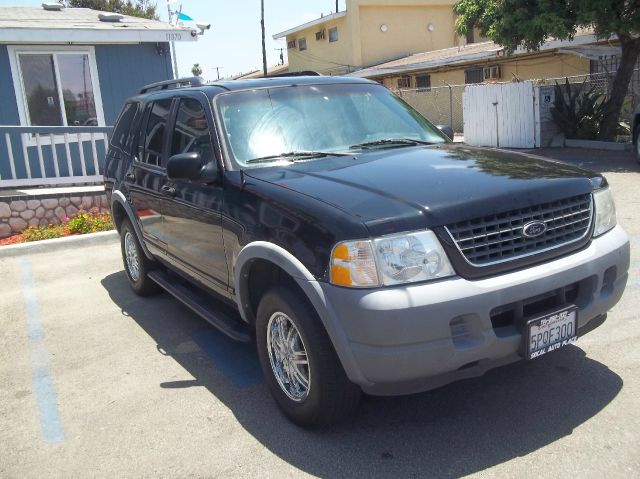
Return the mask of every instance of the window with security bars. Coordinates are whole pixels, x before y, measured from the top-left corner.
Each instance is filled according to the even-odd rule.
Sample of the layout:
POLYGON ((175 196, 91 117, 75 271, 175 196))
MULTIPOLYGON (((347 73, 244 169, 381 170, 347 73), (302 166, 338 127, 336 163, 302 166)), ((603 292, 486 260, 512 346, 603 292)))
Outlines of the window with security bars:
POLYGON ((483 82, 483 68, 472 68, 465 70, 465 84, 474 84, 483 82))
POLYGON ((408 76, 403 76, 397 79, 397 88, 400 89, 407 89, 411 87, 411 78, 408 76))
POLYGON ((430 75, 418 75, 416 76, 415 77, 415 85, 418 91, 421 92, 430 91, 431 87, 431 80, 430 75))

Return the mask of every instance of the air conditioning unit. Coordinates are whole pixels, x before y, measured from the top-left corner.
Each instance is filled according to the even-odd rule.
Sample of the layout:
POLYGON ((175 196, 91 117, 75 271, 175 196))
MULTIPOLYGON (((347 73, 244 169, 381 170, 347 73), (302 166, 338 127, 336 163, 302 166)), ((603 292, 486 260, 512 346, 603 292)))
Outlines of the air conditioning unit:
POLYGON ((316 40, 324 40, 325 38, 325 31, 323 28, 323 30, 316 32, 315 35, 316 40))
POLYGON ((491 65, 493 66, 488 66, 483 68, 483 76, 484 80, 491 80, 498 79, 502 78, 501 69, 501 65, 491 65))

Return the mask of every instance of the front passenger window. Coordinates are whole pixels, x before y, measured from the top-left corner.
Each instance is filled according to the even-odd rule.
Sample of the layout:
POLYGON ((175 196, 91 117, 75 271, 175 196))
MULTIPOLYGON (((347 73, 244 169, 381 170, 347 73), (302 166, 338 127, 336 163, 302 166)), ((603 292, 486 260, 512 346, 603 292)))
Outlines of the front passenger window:
POLYGON ((146 132, 144 146, 144 152, 142 161, 149 164, 157 166, 165 166, 163 160, 162 154, 164 139, 164 134, 166 127, 167 120, 171 107, 172 99, 162 99, 154 102, 150 110, 146 126, 146 132))
POLYGON ((189 98, 179 100, 180 101, 171 143, 171 155, 182 153, 197 152, 205 162, 209 162, 213 157, 213 153, 211 143, 210 132, 204 109, 200 101, 189 98))

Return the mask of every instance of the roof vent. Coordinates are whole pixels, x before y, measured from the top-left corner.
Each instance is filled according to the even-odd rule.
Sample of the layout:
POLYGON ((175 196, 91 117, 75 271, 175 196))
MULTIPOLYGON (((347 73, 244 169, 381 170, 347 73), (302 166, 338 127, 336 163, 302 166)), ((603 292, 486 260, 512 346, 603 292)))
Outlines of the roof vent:
POLYGON ((59 11, 63 9, 64 5, 60 3, 42 3, 42 8, 47 11, 59 11))
POLYGON ((124 16, 116 13, 108 14, 99 13, 98 16, 99 20, 103 22, 120 22, 120 20, 124 18, 124 16))

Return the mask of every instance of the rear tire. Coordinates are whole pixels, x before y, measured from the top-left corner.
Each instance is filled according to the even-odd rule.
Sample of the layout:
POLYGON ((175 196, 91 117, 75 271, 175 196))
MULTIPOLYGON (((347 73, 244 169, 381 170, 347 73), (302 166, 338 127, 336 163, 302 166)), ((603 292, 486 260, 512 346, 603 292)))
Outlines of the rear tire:
POLYGON ((148 259, 142 250, 136 234, 129 220, 125 219, 122 223, 120 230, 121 242, 121 249, 125 271, 131 287, 136 294, 140 296, 148 296, 159 292, 161 288, 150 278, 147 274, 157 267, 157 264, 148 259))
POLYGON ((360 388, 349 381, 321 321, 309 303, 292 291, 280 285, 269 290, 262 298, 257 311, 256 330, 257 349, 262 369, 270 390, 279 407, 290 420, 301 427, 310 428, 323 426, 338 422, 353 413, 357 408, 361 394, 360 388))

